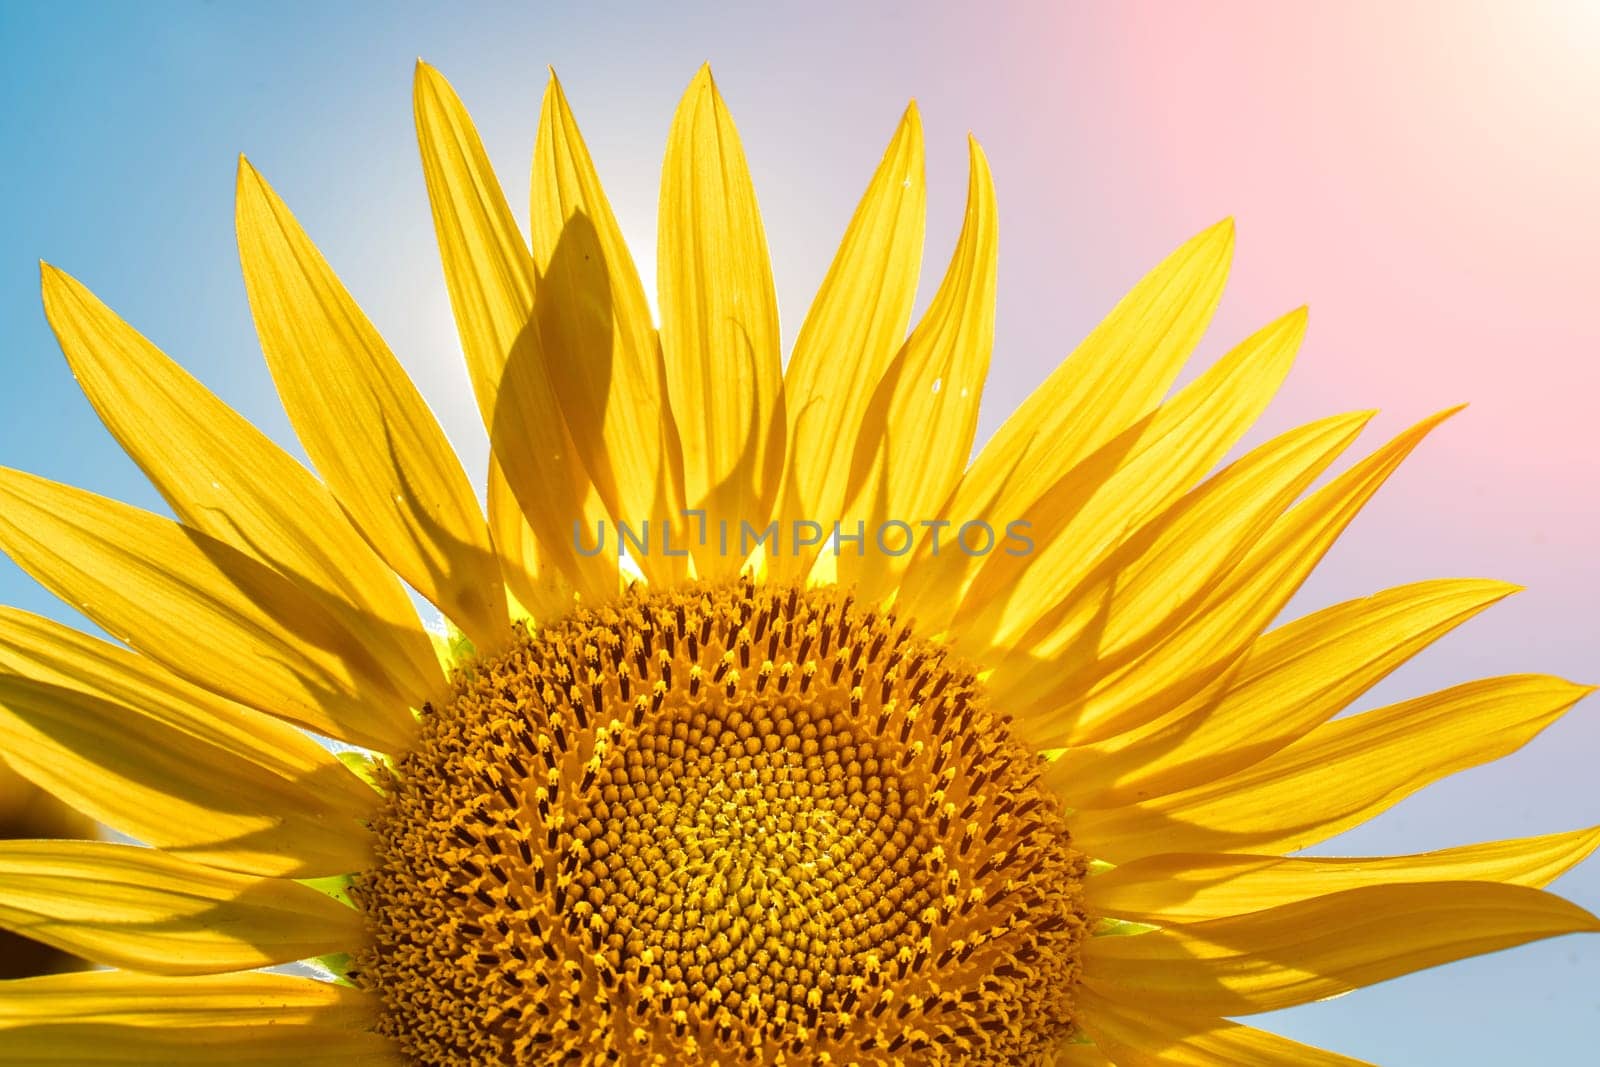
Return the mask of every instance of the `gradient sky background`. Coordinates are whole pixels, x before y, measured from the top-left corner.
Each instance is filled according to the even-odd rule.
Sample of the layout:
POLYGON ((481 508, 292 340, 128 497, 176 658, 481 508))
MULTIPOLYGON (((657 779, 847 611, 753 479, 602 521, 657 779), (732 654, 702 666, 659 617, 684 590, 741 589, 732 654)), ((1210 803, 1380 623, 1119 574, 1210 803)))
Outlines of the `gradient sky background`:
MULTIPOLYGON (((1493 575, 1529 586, 1386 682, 1363 707, 1477 676, 1534 669, 1600 682, 1600 417, 1600 322, 1593 311, 1600 280, 1600 7, 1593 4, 998 4, 984 17, 956 4, 656 5, 2 4, 0 15, 0 461, 156 509, 162 505, 79 396, 38 308, 38 259, 64 267, 278 440, 292 442, 251 331, 232 238, 235 156, 244 150, 288 201, 420 383, 473 471, 487 455, 443 291, 411 124, 410 77, 418 54, 442 69, 471 108, 520 215, 545 64, 559 70, 640 264, 652 265, 660 154, 677 95, 708 58, 741 127, 765 216, 789 339, 908 96, 919 99, 929 140, 930 225, 923 300, 932 293, 959 225, 969 128, 987 148, 1002 199, 999 338, 980 430, 985 437, 1138 277, 1190 234, 1228 214, 1238 218, 1237 265, 1202 362, 1283 311, 1309 302, 1312 332, 1289 384, 1251 441, 1330 411, 1381 407, 1369 444, 1434 409, 1467 399, 1473 406, 1425 444, 1339 544, 1296 603, 1297 612, 1423 577, 1493 575)), ((1287 1034, 1388 1065, 1589 1064, 1600 1019, 1600 939, 1567 939, 1463 963, 1260 1021, 1287 1034)), ((1409 851, 1600 823, 1600 703, 1592 699, 1513 758, 1451 779, 1322 851, 1409 851)), ((0 601, 80 622, 11 565, 0 560, 0 601)), ((1558 883, 1564 895, 1600 910, 1600 860, 1558 883)))

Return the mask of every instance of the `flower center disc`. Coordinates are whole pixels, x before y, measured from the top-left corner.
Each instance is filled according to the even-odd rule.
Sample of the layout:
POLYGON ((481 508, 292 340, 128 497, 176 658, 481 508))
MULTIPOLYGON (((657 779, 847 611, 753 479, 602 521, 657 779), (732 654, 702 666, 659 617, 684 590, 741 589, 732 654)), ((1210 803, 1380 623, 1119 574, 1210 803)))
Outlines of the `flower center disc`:
POLYGON ((400 760, 375 827, 377 861, 355 889, 375 936, 354 973, 383 998, 383 1027, 419 1065, 598 1064, 1035 1064, 1071 1033, 1085 860, 1071 848, 1058 802, 1037 785, 1040 762, 987 706, 973 673, 937 644, 917 639, 890 615, 861 610, 839 591, 744 583, 639 592, 531 633, 519 629, 508 652, 469 667, 449 704, 425 714, 417 746, 400 760))

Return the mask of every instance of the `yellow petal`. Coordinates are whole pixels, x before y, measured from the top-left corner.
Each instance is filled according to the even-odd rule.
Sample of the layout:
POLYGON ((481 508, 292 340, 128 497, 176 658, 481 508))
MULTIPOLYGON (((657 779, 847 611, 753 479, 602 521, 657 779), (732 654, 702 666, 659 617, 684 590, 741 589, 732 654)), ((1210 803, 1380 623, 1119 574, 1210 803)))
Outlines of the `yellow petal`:
POLYGON ((1077 994, 1082 1026, 1113 1058, 1118 1067, 1371 1067, 1364 1062, 1292 1041, 1273 1034, 1222 1019, 1186 1017, 1168 1011, 1152 1012, 1144 1009, 1137 1000, 1098 996, 1084 989, 1077 994))
POLYGON ((694 546, 696 566, 701 577, 724 578, 739 573, 741 553, 721 551, 720 524, 729 524, 731 545, 738 539, 741 521, 761 528, 773 507, 783 469, 786 430, 777 311, 768 250, 749 171, 736 129, 706 67, 696 74, 676 112, 666 149, 659 211, 658 276, 662 344, 670 400, 682 441, 687 507, 706 511, 707 528, 694 546))
POLYGON ((534 318, 536 271, 531 252, 518 228, 467 112, 443 76, 420 61, 415 75, 414 108, 423 165, 445 276, 473 388, 495 455, 540 544, 541 550, 588 597, 605 600, 616 588, 615 554, 581 557, 574 548, 574 524, 586 524, 591 531, 605 513, 569 433, 550 375, 549 358, 534 318))
POLYGON ((1576 905, 1531 887, 1476 881, 1376 886, 1349 890, 1248 915, 1130 936, 1092 938, 1084 950, 1084 981, 1095 994, 1139 1003, 1140 1010, 1156 1016, 1166 1011, 1211 1015, 1238 1015, 1278 1009, 1334 996, 1429 967, 1567 933, 1600 931, 1600 920, 1576 905))
MULTIPOLYGON (((854 455, 875 393, 905 339, 916 291, 923 243, 926 199, 923 136, 915 103, 909 105, 850 223, 801 329, 783 378, 789 426, 787 471, 780 521, 809 518, 828 526, 845 514, 861 484, 851 478, 854 455)), ((774 555, 771 569, 778 579, 803 575, 817 552, 814 548, 801 553, 774 555)))
POLYGON ((1112 1067, 1112 1063, 1101 1050, 1094 1045, 1085 1043, 1071 1043, 1061 1046, 1052 1052, 1046 1062, 1049 1067, 1112 1067))
POLYGON ((573 609, 577 591, 565 574, 550 562, 547 553, 541 553, 539 544, 497 462, 491 456, 487 496, 490 529, 515 609, 539 622, 560 618, 573 609))
POLYGON ((1080 464, 1035 502, 1025 515, 1040 546, 1029 554, 992 553, 960 603, 964 636, 1006 646, 1071 595, 1074 589, 1126 539, 1188 490, 1222 459, 1264 410, 1289 371, 1305 333, 1306 313, 1300 308, 1256 332, 1159 409, 1093 457, 1080 464))
POLYGON ((257 878, 196 865, 153 849, 100 842, 64 841, 0 841, 0 927, 103 964, 156 974, 204 974, 250 969, 359 948, 365 936, 362 914, 318 891, 289 880, 257 878))
POLYGON ((1015 686, 1009 695, 1015 706, 1035 708, 1065 724, 1060 743, 1075 744, 1098 740, 1147 723, 1225 680, 1227 673, 1293 595, 1340 534, 1416 446, 1457 408, 1423 420, 1375 451, 1242 544, 1243 552, 1202 595, 1147 628, 1144 641, 1132 644, 1120 656, 1096 656, 1075 672, 1059 672, 1053 682, 1047 672, 1031 671, 1030 683, 1044 682, 1042 689, 1015 686))
MULTIPOLYGON (((1217 224, 1188 241, 1136 285, 1043 384, 1003 424, 969 468, 942 514, 956 523, 987 518, 1002 525, 1022 517, 1056 482, 1156 408, 1210 321, 1221 294, 1233 250, 1232 220, 1217 224)), ((950 612, 978 560, 963 557, 968 565, 933 568, 934 581, 918 596, 919 618, 940 603, 950 612)), ((926 542, 919 559, 930 551, 926 542)))
MULTIPOLYGON (((926 532, 919 520, 935 516, 960 478, 971 452, 981 396, 993 346, 998 243, 998 222, 994 187, 988 164, 976 140, 969 138, 970 175, 964 224, 945 277, 923 317, 883 375, 863 413, 864 423, 857 437, 846 498, 858 502, 854 510, 867 515, 872 539, 887 521, 909 524, 911 550, 926 532)), ((882 550, 869 537, 864 556, 843 552, 837 562, 842 581, 859 583, 863 598, 877 601, 892 591, 911 554, 896 554, 902 544, 892 534, 882 550)))
POLYGON ((403 749, 415 728, 407 699, 373 659, 369 648, 299 585, 218 540, 127 505, 16 471, 0 468, 0 548, 55 594, 123 641, 183 678, 213 692, 332 737, 385 750, 403 749))
POLYGON ((125 1026, 130 1028, 211 1029, 243 1029, 275 1024, 280 1028, 320 1026, 332 1029, 366 1029, 375 1023, 377 1003, 372 995, 353 987, 277 973, 251 972, 183 977, 155 976, 127 971, 101 970, 0 982, 0 1045, 16 1039, 18 1028, 34 1026, 125 1026))
POLYGON ((652 582, 678 581, 687 575, 686 560, 662 550, 662 523, 684 529, 681 446, 665 391, 661 351, 642 284, 559 82, 552 75, 546 91, 534 153, 531 207, 532 246, 540 277, 536 310, 545 350, 562 355, 549 361, 550 374, 574 441, 612 516, 649 536, 649 551, 638 556, 639 566, 652 582))
POLYGON ((254 972, 182 977, 159 977, 124 971, 103 970, 0 982, 0 1064, 51 1065, 146 1064, 158 1067, 214 1067, 219 1063, 275 1064, 289 1067, 308 1064, 329 1067, 402 1067, 404 1060, 373 1032, 378 1005, 372 995, 344 985, 279 974, 254 972))
POLYGON ((1600 848, 1600 829, 1592 828, 1562 833, 1469 845, 1421 854, 1397 856, 1288 858, 1268 855, 1168 854, 1143 858, 1091 878, 1086 882, 1085 905, 1096 914, 1163 924, 1191 923, 1267 909, 1341 891, 1373 885, 1465 881, 1496 882, 1542 888, 1600 848))
POLYGON ((7 1031, 0 1045, 0 1064, 33 1067, 212 1067, 222 1064, 255 1067, 407 1067, 408 1061, 383 1037, 368 1031, 260 1022, 251 1026, 173 1030, 112 1024, 34 1024, 7 1031))
POLYGON ((418 705, 437 695, 445 683, 407 593, 350 524, 321 482, 153 346, 72 278, 46 266, 43 271, 44 308, 78 381, 105 424, 185 524, 265 564, 292 580, 366 647, 410 704, 418 705))
POLYGON ((326 479, 347 514, 381 558, 486 651, 507 639, 507 612, 500 574, 475 493, 436 420, 392 353, 281 200, 247 161, 240 160, 236 201, 236 227, 245 282, 261 344, 290 419, 309 456, 326 479))
MULTIPOLYGON (((1205 602, 1228 580, 1241 558, 1305 488, 1353 441, 1371 415, 1358 413, 1328 418, 1288 432, 1255 449, 1193 491, 1106 557, 1059 603, 1047 609, 996 668, 991 683, 997 700, 1014 709, 1029 738, 1040 747, 1087 742, 1138 722, 1124 723, 1138 709, 1097 699, 1105 680, 1161 651, 1174 632, 1191 623, 1198 604, 1205 602)), ((982 639, 987 626, 974 622, 974 635, 963 631, 956 639, 958 649, 982 639)), ((1165 673, 1141 681, 1152 686, 1172 681, 1165 673)), ((1030 603, 1016 610, 1039 614, 1041 605, 1030 603)))
POLYGON ((1292 851, 1310 846, 1378 814, 1416 790, 1451 773, 1497 759, 1519 748, 1591 690, 1546 676, 1519 675, 1472 682, 1392 706, 1328 722, 1272 756, 1239 773, 1187 790, 1126 807, 1075 812, 1071 823, 1073 835, 1093 855, 1117 863, 1166 852, 1292 851))
POLYGON ((363 869, 370 859, 360 820, 368 815, 378 798, 327 751, 300 731, 191 686, 139 656, 50 621, 9 608, 0 608, 0 750, 19 773, 97 820, 138 839, 205 864, 252 874, 318 877, 363 869))
POLYGON ((1333 606, 1279 627, 1255 642, 1219 692, 1191 700, 1146 727, 1091 744, 1069 749, 1047 767, 1043 781, 1074 808, 1106 808, 1172 792, 1238 771, 1280 749, 1327 720, 1427 645, 1518 588, 1504 583, 1485 580, 1442 580, 1417 583, 1333 606))

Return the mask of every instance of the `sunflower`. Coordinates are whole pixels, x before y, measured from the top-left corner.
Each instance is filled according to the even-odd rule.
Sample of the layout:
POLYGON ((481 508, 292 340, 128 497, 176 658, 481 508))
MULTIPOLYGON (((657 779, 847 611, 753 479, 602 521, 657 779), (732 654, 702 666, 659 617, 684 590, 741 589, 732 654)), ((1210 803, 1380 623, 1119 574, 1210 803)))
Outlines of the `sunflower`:
MULTIPOLYGON (((45 836, 60 837, 86 837, 94 832, 93 823, 11 770, 0 754, 0 840, 45 836)), ((0 980, 46 974, 82 965, 81 961, 52 947, 39 943, 0 929, 0 980)))
POLYGON ((1541 888, 1600 845, 1595 829, 1391 857, 1293 858, 1442 776, 1513 752, 1588 691, 1548 676, 1493 677, 1356 715, 1339 714, 1392 669, 1514 588, 1486 579, 1420 581, 1271 625, 1331 542, 1445 413, 1425 420, 1314 488, 1371 414, 1340 414, 1282 434, 1219 468, 1284 378, 1306 326, 1303 309, 1269 324, 1168 397, 1220 296, 1234 235, 1226 222, 1195 236, 1143 279, 968 464, 993 334, 997 237, 992 177, 975 141, 964 226, 938 292, 911 328, 924 210, 922 133, 914 106, 901 120, 784 365, 768 253, 741 143, 708 70, 692 81, 668 137, 660 211, 657 324, 559 84, 549 82, 533 155, 530 239, 519 230, 462 104, 438 72, 419 64, 414 101, 427 189, 469 374, 492 446, 485 506, 396 359, 264 179, 240 163, 236 230, 261 347, 314 475, 213 396, 64 272, 44 268, 44 307, 75 375, 107 426, 170 504, 176 521, 13 470, 0 474, 0 548, 120 644, 15 610, 0 611, 0 735, 20 773, 138 843, 0 841, 0 925, 105 966, 85 973, 10 981, 0 993, 0 1062, 38 1064, 963 1064, 1353 1064, 1232 1020, 1600 922, 1541 888), (420 623, 413 592, 443 616, 436 633, 420 623))

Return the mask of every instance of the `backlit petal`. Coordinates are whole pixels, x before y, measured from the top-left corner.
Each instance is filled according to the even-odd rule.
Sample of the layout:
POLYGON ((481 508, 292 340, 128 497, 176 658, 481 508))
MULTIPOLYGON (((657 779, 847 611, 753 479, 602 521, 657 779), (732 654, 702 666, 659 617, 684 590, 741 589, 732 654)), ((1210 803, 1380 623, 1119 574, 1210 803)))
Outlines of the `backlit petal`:
POLYGON ((250 1028, 277 1023, 281 1028, 319 1026, 334 1029, 366 1029, 375 1022, 377 1003, 373 995, 349 986, 276 973, 250 972, 184 977, 154 976, 130 971, 101 970, 0 982, 0 1046, 16 1038, 16 1028, 32 1025, 113 1025, 134 1028, 250 1028))
POLYGON ((585 596, 602 601, 615 591, 615 553, 581 557, 574 548, 574 524, 586 524, 590 530, 606 514, 571 437, 551 378, 548 353, 535 320, 536 270, 531 252, 514 219, 472 122, 454 91, 436 70, 419 62, 416 72, 414 106, 420 148, 445 278, 475 395, 496 457, 541 546, 541 550, 585 596))
POLYGON ((566 574, 550 561, 547 553, 541 553, 539 544, 497 462, 491 457, 488 481, 487 508, 491 533, 507 584, 508 592, 517 609, 538 621, 551 621, 571 611, 575 605, 576 590, 566 574))
POLYGON ((350 950, 362 944, 365 934, 361 913, 312 888, 290 880, 257 878, 193 864, 153 849, 100 842, 66 841, 0 841, 0 926, 102 964, 155 974, 204 974, 244 970, 350 950))
POLYGON ((1591 828, 1563 833, 1469 845, 1421 854, 1396 856, 1287 858, 1267 855, 1168 854, 1144 858, 1092 877, 1086 882, 1085 905, 1097 914, 1164 924, 1190 923, 1267 909, 1349 889, 1381 884, 1468 881, 1498 882, 1542 888, 1593 853, 1600 844, 1600 829, 1591 828))
MULTIPOLYGON (((801 329, 783 378, 789 424, 788 463, 779 520, 812 519, 829 528, 853 504, 852 468, 859 436, 872 430, 866 419, 875 393, 906 338, 918 278, 923 244, 926 197, 922 129, 915 104, 909 105, 850 223, 801 329)), ((772 560, 773 573, 782 579, 804 574, 816 552, 814 547, 802 554, 778 554, 772 560)))
POLYGON ((33 1067, 216 1067, 221 1064, 249 1067, 408 1067, 408 1061, 384 1038, 369 1031, 306 1025, 279 1025, 269 1021, 223 1028, 203 1027, 181 1030, 119 1024, 82 1023, 68 1024, 29 1024, 5 1031, 0 1046, 0 1064, 33 1067))
POLYGON ((370 814, 378 796, 321 747, 300 731, 188 684, 143 657, 17 609, 0 608, 0 747, 11 767, 92 817, 138 839, 205 864, 259 875, 326 876, 362 869, 369 862, 364 830, 358 821, 370 814))
POLYGON ((1092 1044, 1075 1042, 1064 1045, 1053 1052, 1047 1061, 1048 1067, 1112 1067, 1112 1063, 1100 1049, 1092 1044))
MULTIPOLYGON (((1097 740, 1149 722, 1225 680, 1227 673, 1286 604, 1341 533, 1417 445, 1454 410, 1438 413, 1405 431, 1245 540, 1232 542, 1231 566, 1222 565, 1213 547, 1207 557, 1188 556, 1188 562, 1212 577, 1201 583, 1180 568, 1169 573, 1171 599, 1163 604, 1160 587, 1151 586, 1157 611, 1144 619, 1144 636, 1112 655, 1104 644, 1099 655, 1054 675, 1031 662, 1016 683, 1007 682, 1008 698, 1058 724, 1045 735, 1073 744, 1097 740), (1187 601, 1178 600, 1178 589, 1198 587, 1204 594, 1187 601)), ((1060 640, 1060 630, 1048 637, 1033 636, 1030 657, 1049 663, 1048 648, 1060 640)), ((1236 519, 1219 519, 1224 537, 1239 529, 1236 519)), ((1217 535, 1202 533, 1196 545, 1215 544, 1217 535)), ((1181 540, 1174 539, 1185 552, 1192 550, 1181 540)))
POLYGON ((1546 676, 1518 675, 1472 682, 1392 706, 1331 721, 1246 770, 1194 788, 1130 806, 1077 812, 1071 821, 1072 833, 1093 855, 1116 863, 1165 852, 1251 852, 1299 850, 1362 822, 1437 779, 1514 752, 1592 690, 1546 676))
MULTIPOLYGON (((1233 224, 1225 220, 1189 240, 1136 285, 1043 384, 1018 407, 985 446, 958 485, 942 516, 957 523, 985 519, 1001 527, 1022 517, 1058 480, 1155 410, 1205 330, 1220 298, 1233 249, 1233 224)), ((939 604, 952 613, 969 576, 981 560, 962 556, 965 564, 930 569, 932 581, 918 591, 917 615, 931 619, 939 604)))
POLYGON ((1168 1010, 1153 1012, 1121 998, 1100 997, 1083 990, 1078 995, 1084 1027, 1111 1056, 1118 1067, 1371 1067, 1366 1063, 1223 1019, 1186 1017, 1168 1010))
POLYGON ((79 383, 112 434, 149 477, 182 522, 283 573, 364 646, 410 704, 418 704, 437 695, 445 683, 410 600, 399 583, 350 524, 325 486, 236 412, 229 408, 67 275, 46 266, 43 272, 44 308, 79 383))
MULTIPOLYGON (((1118 681, 1135 665, 1161 653, 1164 643, 1196 617, 1200 605, 1215 597, 1253 545, 1327 466, 1354 441, 1370 415, 1358 413, 1325 419, 1294 429, 1251 451, 1184 498, 1099 563, 1069 595, 1047 611, 997 665, 991 684, 998 700, 1015 710, 1029 738, 1040 747, 1082 742, 1138 723, 1138 708, 1100 698, 1099 686, 1118 681)), ((1152 688, 1175 681, 1167 672, 1133 679, 1152 688)), ((1036 612, 1023 590, 1015 598, 1018 611, 1036 612)), ((1172 668, 1183 683, 1194 665, 1187 660, 1172 668)), ((983 655, 964 647, 969 638, 962 634, 955 641, 972 655, 983 655)), ((990 662, 1005 653, 997 650, 984 657, 990 662)))
POLYGON ((187 680, 236 701, 340 739, 387 750, 404 748, 414 728, 408 700, 373 659, 369 648, 304 589, 258 561, 206 535, 128 505, 22 473, 0 468, 0 548, 45 586, 121 640, 187 680))
POLYGON ((246 161, 240 161, 236 202, 236 227, 246 286, 262 347, 292 424, 310 456, 357 527, 384 561, 486 650, 505 640, 507 612, 502 582, 482 514, 471 485, 436 420, 392 353, 278 196, 246 161))
POLYGON ((682 441, 687 506, 705 511, 708 529, 693 529, 696 568, 702 577, 726 578, 739 572, 743 554, 721 549, 721 523, 730 524, 730 545, 738 538, 742 521, 763 528, 776 498, 783 469, 786 431, 777 311, 768 250, 749 171, 736 129, 707 68, 702 68, 690 85, 675 115, 666 151, 659 211, 658 276, 662 344, 670 401, 682 441))
POLYGON ((541 337, 547 351, 560 354, 547 364, 576 446, 611 514, 634 530, 653 533, 649 551, 637 560, 646 577, 658 582, 680 580, 687 574, 686 560, 663 551, 659 540, 664 522, 683 529, 682 453, 667 396, 660 348, 640 279, 559 82, 552 75, 547 86, 534 153, 531 208, 532 248, 540 277, 536 307, 541 337))
POLYGON ((998 247, 998 220, 993 180, 978 141, 969 138, 970 173, 965 221, 947 272, 928 309, 879 382, 863 415, 865 421, 856 441, 846 499, 855 501, 854 512, 866 515, 870 534, 862 556, 842 552, 837 565, 843 580, 860 582, 863 596, 874 601, 888 595, 926 531, 920 521, 935 516, 959 480, 970 455, 993 344, 998 247), (874 538, 887 521, 907 524, 906 554, 898 554, 903 542, 887 538, 881 548, 874 538))
POLYGON ((1079 465, 1042 495, 1023 515, 1038 546, 1029 554, 991 553, 959 605, 964 631, 994 643, 1007 644, 1060 604, 1121 544, 1213 469, 1263 411, 1288 373, 1305 332, 1306 317, 1303 310, 1292 313, 1253 334, 1158 410, 1079 465))
POLYGON ((1084 949, 1084 980, 1094 993, 1136 1002, 1144 1013, 1159 1014, 1168 1010, 1207 1015, 1239 1015, 1272 1010, 1323 999, 1429 967, 1567 933, 1600 931, 1600 920, 1575 904, 1530 887, 1474 881, 1376 886, 1354 889, 1247 915, 1130 936, 1091 938, 1084 949))
POLYGON ((1285 746, 1332 717, 1418 651, 1495 602, 1516 591, 1515 586, 1489 580, 1442 580, 1417 583, 1330 607, 1277 628, 1256 641, 1220 690, 1186 702, 1147 727, 1067 750, 1046 769, 1044 780, 1074 808, 1111 807, 1186 788, 1243 769, 1285 746))

